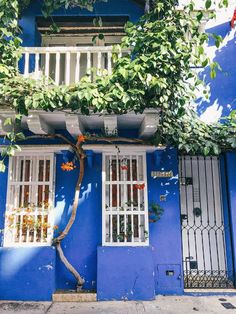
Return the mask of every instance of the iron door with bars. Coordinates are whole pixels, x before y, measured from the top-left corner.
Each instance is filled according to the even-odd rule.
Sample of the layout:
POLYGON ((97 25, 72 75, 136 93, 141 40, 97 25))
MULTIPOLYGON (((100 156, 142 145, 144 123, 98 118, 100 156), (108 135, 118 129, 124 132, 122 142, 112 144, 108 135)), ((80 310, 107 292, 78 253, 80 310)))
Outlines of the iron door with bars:
POLYGON ((219 159, 217 157, 187 156, 181 156, 179 160, 180 188, 181 210, 182 232, 183 263, 185 288, 233 288, 233 272, 228 252, 230 245, 226 240, 226 235, 230 233, 228 219, 223 210, 219 159))

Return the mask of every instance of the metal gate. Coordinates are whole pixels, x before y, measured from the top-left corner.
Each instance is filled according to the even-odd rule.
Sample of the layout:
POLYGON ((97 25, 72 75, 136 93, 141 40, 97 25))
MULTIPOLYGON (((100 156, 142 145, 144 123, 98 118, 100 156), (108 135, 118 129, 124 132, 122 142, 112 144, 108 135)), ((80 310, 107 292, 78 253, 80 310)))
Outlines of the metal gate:
POLYGON ((183 258, 184 280, 185 288, 233 288, 233 272, 231 264, 229 260, 229 248, 230 244, 226 239, 230 232, 227 215, 223 212, 219 161, 217 157, 203 157, 181 156, 179 160, 181 206, 182 236, 183 258))

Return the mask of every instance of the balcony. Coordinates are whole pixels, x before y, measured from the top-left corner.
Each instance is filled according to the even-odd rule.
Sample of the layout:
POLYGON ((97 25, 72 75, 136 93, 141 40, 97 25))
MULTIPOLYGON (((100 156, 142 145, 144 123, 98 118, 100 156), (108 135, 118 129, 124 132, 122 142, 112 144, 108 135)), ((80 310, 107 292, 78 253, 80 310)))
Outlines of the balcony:
MULTIPOLYGON (((95 74, 102 75, 105 73, 111 74, 113 66, 112 56, 114 52, 113 46, 91 46, 75 47, 77 46, 69 47, 56 46, 52 47, 23 47, 22 57, 20 61, 20 70, 24 77, 28 78, 29 77, 38 80, 44 78, 48 84, 63 85, 69 85, 77 83, 87 74, 92 81, 95 74)), ((122 50, 117 53, 119 58, 131 52, 128 50, 122 50)))

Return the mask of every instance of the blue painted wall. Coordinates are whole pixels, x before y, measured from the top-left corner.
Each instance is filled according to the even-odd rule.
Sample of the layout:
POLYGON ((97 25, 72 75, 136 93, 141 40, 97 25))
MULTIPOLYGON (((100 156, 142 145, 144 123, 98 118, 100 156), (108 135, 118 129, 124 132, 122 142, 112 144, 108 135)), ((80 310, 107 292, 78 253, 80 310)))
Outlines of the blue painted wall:
MULTIPOLYGON (((1 231, 0 236, 0 300, 23 300, 46 301, 50 301, 55 290, 55 279, 56 257, 56 253, 54 247, 49 247, 9 248, 3 247, 3 233, 5 217, 7 186, 8 168, 5 173, 0 173, 0 227, 1 231)), ((8 161, 5 165, 8 167, 8 161)))
MULTIPOLYGON (((156 223, 150 223, 150 247, 123 247, 117 248, 100 246, 102 233, 101 179, 102 159, 101 154, 93 154, 93 158, 86 162, 86 169, 80 199, 80 203, 78 215, 69 235, 62 243, 65 254, 85 279, 85 289, 98 291, 98 300, 124 299, 141 300, 152 300, 155 294, 183 294, 181 226, 180 217, 178 173, 178 160, 176 150, 169 148, 165 150, 147 154, 148 195, 149 203, 154 202, 159 203, 164 209, 163 217, 156 223), (172 178, 151 178, 151 171, 171 171, 175 174, 172 178), (164 197, 166 201, 160 201, 160 196, 164 197)), ((39 248, 0 248, 0 299, 33 300, 50 300, 53 292, 57 289, 74 289, 76 285, 74 278, 65 268, 56 255, 55 249, 51 247, 39 248)), ((223 23, 215 27, 211 31, 222 35, 226 43, 216 51, 215 60, 221 64, 223 72, 219 73, 215 80, 209 79, 209 70, 202 73, 212 90, 209 102, 199 102, 198 111, 200 115, 213 105, 225 115, 235 106, 236 70, 233 59, 236 52, 235 37, 230 37, 229 23, 223 23)), ((68 152, 56 156, 55 218, 55 224, 59 226, 57 233, 61 231, 66 224, 70 215, 75 185, 79 170, 78 168, 71 173, 63 172, 60 167, 61 163, 72 159, 73 155, 68 152)), ((71 15, 75 16, 88 15, 128 15, 131 21, 136 21, 143 13, 143 9, 131 0, 109 0, 108 3, 97 3, 94 12, 77 9, 65 10, 61 9, 54 13, 55 16, 71 15)), ((224 202, 231 208, 229 217, 232 227, 231 237, 233 252, 236 252, 236 181, 235 177, 236 169, 236 153, 228 153, 225 158, 226 169, 225 176, 224 202)), ((23 14, 20 24, 23 30, 23 46, 39 46, 41 40, 35 24, 35 17, 41 15, 40 8, 41 0, 29 7, 23 14)), ((0 173, 0 229, 4 229, 4 218, 6 197, 7 173, 0 173)), ((58 141, 45 141, 35 141, 42 144, 58 143, 58 141)), ((120 134, 127 137, 127 130, 123 130, 120 134)), ((136 129, 128 133, 137 136, 136 129)), ((0 238, 2 244, 2 232, 0 238)), ((234 269, 236 264, 234 258, 234 269)))
MULTIPOLYGON (((0 248, 0 259, 1 263, 0 272, 0 299, 33 300, 51 300, 51 296, 55 289, 74 289, 76 285, 75 279, 65 268, 55 253, 55 249, 51 247, 34 248, 0 248), (9 290, 4 288, 8 282, 9 290), (41 289, 44 285, 48 289, 41 289)), ((83 182, 81 193, 79 209, 79 213, 75 222, 69 235, 62 243, 65 254, 86 280, 84 287, 85 289, 96 290, 97 266, 97 246, 101 244, 101 212, 101 155, 94 153, 91 166, 86 160, 86 175, 83 182)), ((72 160, 73 155, 67 152, 57 155, 56 160, 55 210, 55 222, 59 227, 58 232, 64 228, 70 215, 71 207, 74 194, 74 189, 78 175, 79 169, 77 168, 74 172, 70 173, 62 171, 60 167, 62 162, 72 160)), ((1 214, 0 224, 2 230, 4 227, 4 218, 6 199, 7 172, 0 174, 1 190, 0 188, 1 214)))
POLYGON ((222 197, 223 213, 224 221, 225 239, 226 253, 226 257, 228 276, 232 282, 235 282, 234 265, 234 253, 232 243, 232 235, 233 235, 231 231, 231 216, 230 201, 231 197, 228 193, 229 188, 228 185, 229 178, 228 175, 228 168, 229 164, 227 164, 226 156, 227 155, 223 154, 220 157, 220 169, 221 181, 222 197))
MULTIPOLYGON (((232 30, 229 23, 230 19, 225 18, 227 20, 215 26, 212 26, 206 30, 207 32, 219 35, 223 37, 223 42, 220 47, 221 48, 216 49, 214 48, 215 44, 213 38, 209 42, 209 55, 213 55, 210 51, 214 51, 213 57, 214 56, 213 60, 219 63, 223 71, 218 71, 215 79, 210 79, 210 72, 209 68, 208 68, 201 72, 201 77, 204 78, 207 85, 210 90, 210 99, 206 101, 198 100, 198 112, 200 116, 204 115, 206 120, 207 119, 211 122, 215 122, 211 119, 214 115, 219 118, 227 116, 231 111, 232 109, 236 109, 236 97, 235 93, 236 85, 235 79, 236 75, 235 59, 236 49, 236 41, 235 30, 232 30)), ((232 9, 232 16, 233 14, 233 7, 232 9)))
MULTIPOLYGON (((231 235, 232 249, 233 255, 234 271, 236 268, 236 216, 236 175, 235 177, 236 171, 236 153, 234 152, 230 152, 225 155, 226 167, 227 192, 227 196, 229 205, 229 217, 231 225, 231 235)), ((234 281, 236 284, 236 277, 234 272, 234 281)))
MULTIPOLYGON (((134 22, 138 20, 141 15, 143 15, 143 8, 132 0, 118 0, 120 1, 113 0, 109 0, 106 2, 98 2, 96 3, 93 11, 91 12, 84 9, 74 8, 66 10, 62 8, 54 12, 51 16, 102 16, 128 16, 130 20, 134 22)), ((20 24, 23 30, 22 37, 23 42, 23 46, 33 47, 34 46, 40 45, 40 37, 37 31, 36 26, 35 20, 37 16, 42 16, 41 9, 41 1, 37 1, 37 3, 34 1, 32 5, 31 5, 23 12, 22 17, 20 24)))
MULTIPOLYGON (((62 8, 54 12, 53 12, 52 16, 78 16, 78 20, 80 16, 127 16, 130 21, 136 22, 143 13, 143 7, 139 5, 134 1, 120 0, 119 1, 113 0, 109 0, 106 2, 97 2, 94 7, 94 10, 91 12, 84 9, 76 8, 67 9, 62 8)), ((33 1, 31 5, 23 12, 19 24, 22 30, 21 38, 22 40, 22 46, 27 47, 41 46, 41 36, 37 29, 36 21, 36 17, 42 16, 41 7, 42 1, 38 0, 37 2, 33 1)), ((31 54, 30 59, 30 71, 34 69, 34 65, 35 59, 31 54)), ((19 68, 22 73, 24 68, 24 64, 23 59, 19 62, 19 68)))
POLYGON ((50 301, 52 297, 52 294, 55 290, 55 249, 52 247, 33 247, 29 248, 0 248, 0 300, 46 301, 50 301))
POLYGON ((152 252, 150 247, 98 247, 98 284, 97 297, 99 301, 114 300, 153 300, 155 297, 155 290, 152 252))
POLYGON ((6 167, 7 167, 5 172, 0 172, 0 248, 3 244, 4 226, 5 216, 5 212, 6 206, 5 208, 7 194, 7 190, 8 172, 8 160, 6 160, 5 165, 6 163, 6 167))
POLYGON ((155 284, 156 294, 183 294, 182 263, 182 244, 181 235, 180 212, 179 187, 178 172, 178 163, 177 150, 169 148, 168 150, 160 151, 147 155, 148 192, 149 205, 153 202, 160 204, 164 210, 164 214, 158 222, 154 223, 150 223, 150 244, 153 254, 155 277, 155 284), (155 179, 151 177, 151 171, 173 171, 173 178, 157 178, 155 179), (160 201, 160 196, 165 196, 166 200, 164 201, 160 201))
POLYGON ((149 238, 151 244, 147 247, 98 247, 98 300, 119 300, 123 299, 132 300, 152 300, 155 294, 183 294, 182 259, 182 250, 180 216, 179 197, 178 164, 178 159, 176 150, 170 148, 165 150, 147 154, 147 170, 148 200, 150 205, 152 202, 160 204, 164 211, 162 218, 157 223, 150 223, 149 238), (172 171, 173 171, 173 178, 151 178, 151 171, 172 171), (166 200, 160 202, 160 196, 164 196, 166 200))
MULTIPOLYGON (((101 175, 102 161, 101 154, 93 154, 92 167, 88 165, 88 160, 86 160, 85 176, 83 182, 81 190, 78 214, 75 222, 67 238, 61 242, 65 254, 73 265, 78 269, 80 273, 85 279, 84 289, 96 290, 97 274, 97 246, 101 245, 102 233, 101 227, 102 225, 102 199, 101 201, 102 193, 102 182, 101 175)), ((58 231, 63 230, 70 216, 71 206, 74 194, 74 189, 78 176, 79 168, 72 172, 63 172, 60 167, 61 163, 67 160, 71 160, 67 155, 57 155, 56 178, 55 209, 55 222, 59 227, 58 231)), ((76 283, 75 279, 65 268, 57 257, 57 289, 75 289, 76 283)))
MULTIPOLYGON (((65 254, 85 279, 84 289, 97 290, 99 300, 116 299, 150 300, 154 298, 155 293, 178 294, 182 293, 182 279, 178 277, 181 270, 181 237, 179 217, 179 197, 178 193, 177 158, 176 151, 172 149, 147 154, 148 192, 149 202, 158 202, 165 210, 164 215, 159 222, 150 224, 150 246, 133 248, 107 248, 100 247, 102 240, 102 190, 101 170, 102 166, 102 155, 87 151, 91 157, 86 160, 85 176, 81 190, 79 210, 76 220, 68 236, 62 243, 65 254), (174 177, 170 179, 151 179, 151 172, 156 170, 174 171, 174 177), (166 202, 160 203, 160 195, 166 195, 166 202), (174 276, 169 277, 165 272, 174 270, 174 276)), ((53 292, 57 289, 75 289, 76 285, 75 279, 65 268, 56 255, 55 249, 51 247, 42 247, 38 248, 0 248, 0 258, 2 265, 0 275, 0 298, 23 300, 50 300, 53 292), (9 285, 9 290, 4 289, 7 281, 9 285), (34 287, 30 291, 26 292, 29 287, 34 287), (41 289, 45 285, 48 289, 41 289), (15 287, 12 291, 11 287, 15 287)), ((59 233, 65 226, 70 215, 75 186, 79 171, 78 165, 74 172, 64 172, 61 168, 62 162, 73 160, 73 154, 66 151, 56 155, 55 213, 55 223, 60 228, 55 232, 59 233)), ((1 187, 0 198, 1 204, 5 204, 7 180, 7 172, 0 176, 1 187)), ((1 225, 4 221, 5 205, 1 209, 1 225)))

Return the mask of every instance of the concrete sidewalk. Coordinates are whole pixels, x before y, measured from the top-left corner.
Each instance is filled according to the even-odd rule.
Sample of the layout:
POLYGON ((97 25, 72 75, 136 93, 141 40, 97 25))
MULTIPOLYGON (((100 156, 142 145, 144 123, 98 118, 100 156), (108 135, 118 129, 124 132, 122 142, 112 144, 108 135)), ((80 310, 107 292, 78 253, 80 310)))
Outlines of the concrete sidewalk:
POLYGON ((224 313, 228 314, 232 313, 236 314, 236 296, 199 296, 195 297, 185 296, 181 297, 167 296, 158 296, 155 301, 147 302, 105 302, 83 303, 61 303, 57 302, 53 303, 47 302, 22 302, 0 301, 0 314, 7 314, 17 313, 28 314, 103 314, 140 314, 144 313, 149 314, 158 314, 156 313, 171 314, 208 313, 224 313), (222 304, 227 304, 224 306, 233 306, 235 309, 226 309, 222 304))

